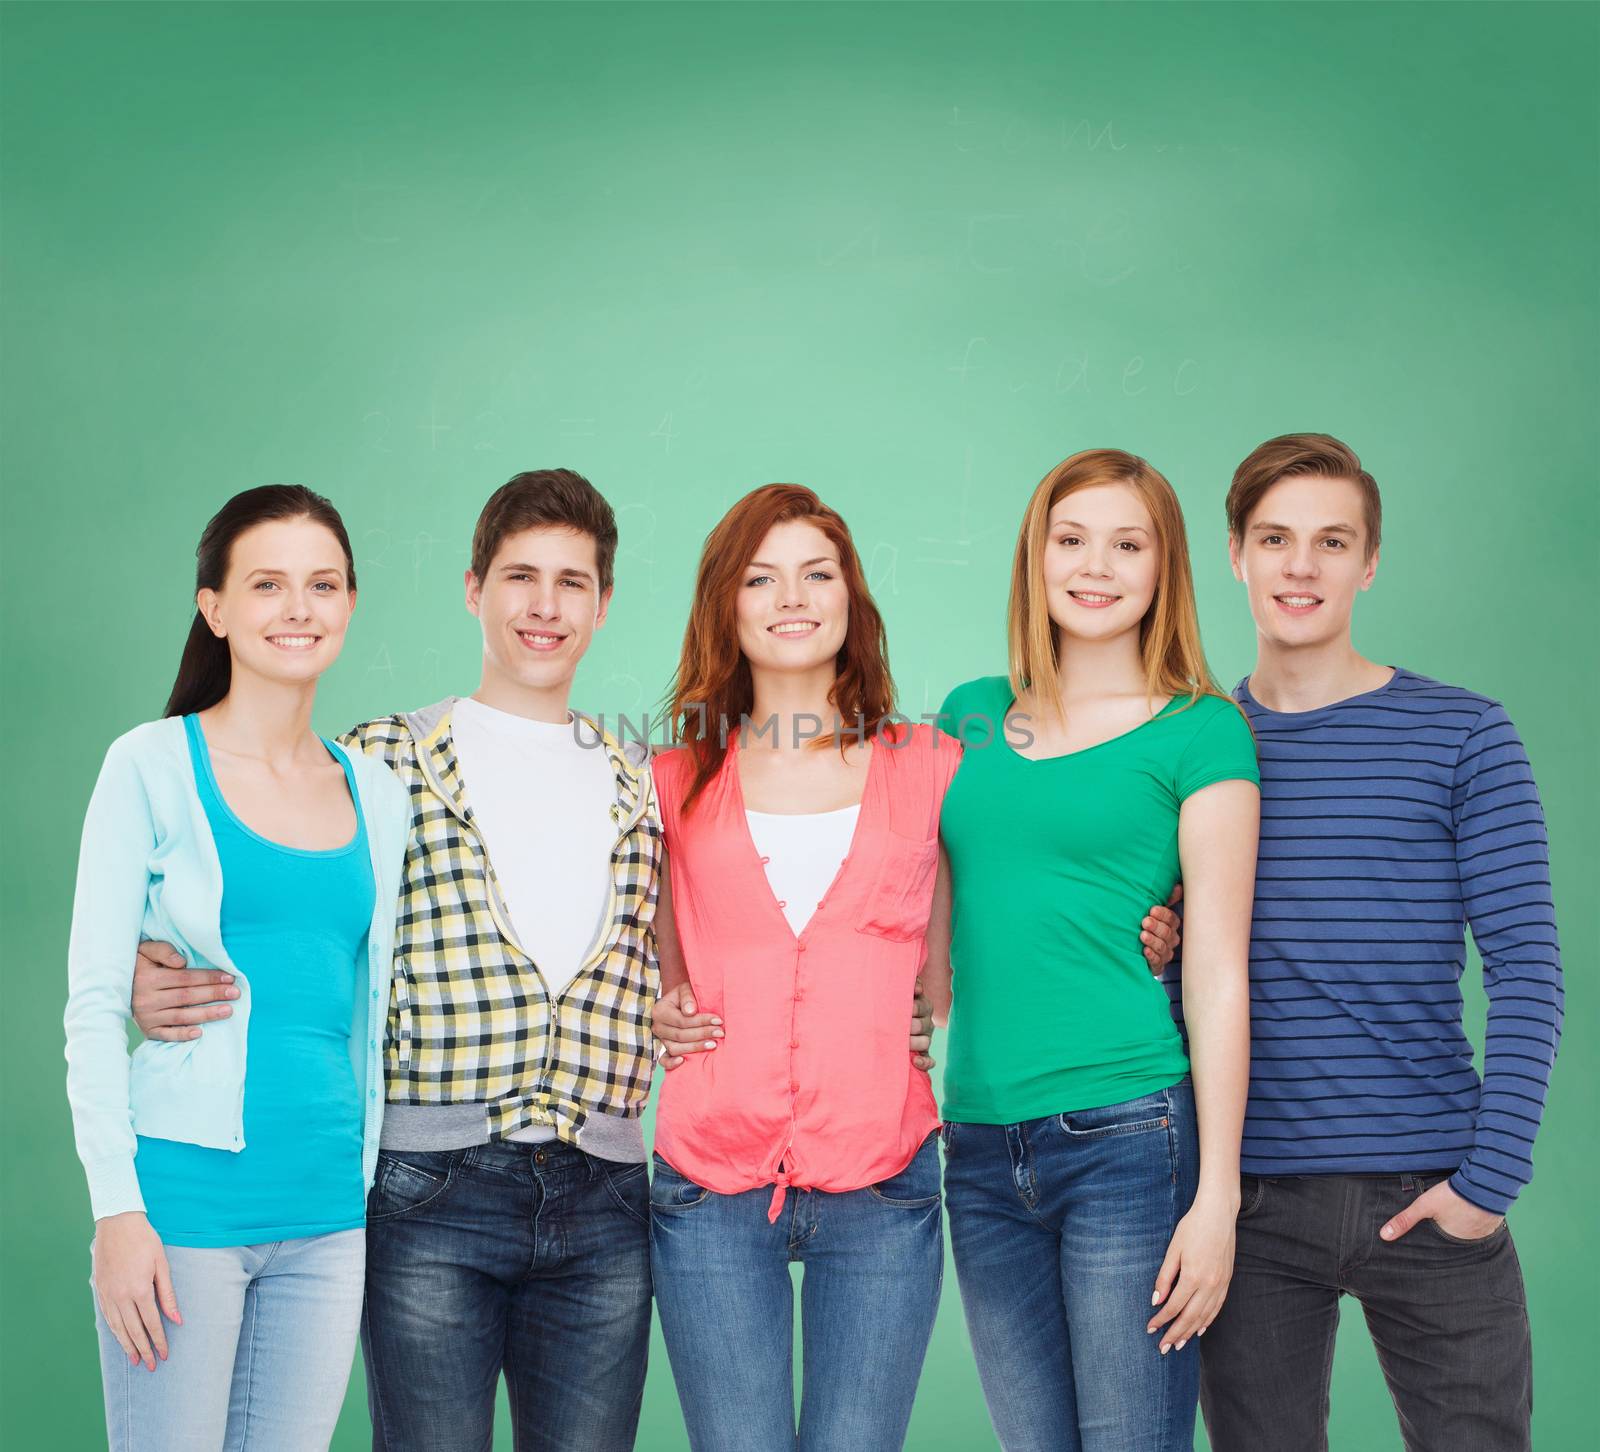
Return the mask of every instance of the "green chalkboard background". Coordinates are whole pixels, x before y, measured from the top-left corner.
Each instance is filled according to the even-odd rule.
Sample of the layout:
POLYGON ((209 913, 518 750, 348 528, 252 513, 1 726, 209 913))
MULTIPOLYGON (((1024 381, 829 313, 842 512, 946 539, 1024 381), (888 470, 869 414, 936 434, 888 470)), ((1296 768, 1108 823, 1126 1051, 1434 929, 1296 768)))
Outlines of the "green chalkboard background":
MULTIPOLYGON (((306 481, 342 506, 358 545, 362 606, 318 709, 324 730, 474 685, 477 634, 459 599, 469 528, 487 492, 521 467, 567 464, 589 474, 617 505, 623 538, 614 610, 578 681, 588 709, 636 711, 655 699, 675 654, 699 541, 735 496, 774 478, 811 483, 851 520, 886 616, 904 708, 933 709, 952 682, 1001 667, 1007 555, 1030 487, 1067 452, 1108 443, 1144 453, 1174 480, 1188 512, 1204 626, 1216 670, 1231 684, 1253 659, 1246 603, 1226 568, 1221 503, 1232 465, 1261 438, 1290 429, 1327 429, 1352 441, 1386 490, 1384 566, 1358 623, 1365 651, 1503 698, 1523 730, 1545 796, 1571 988, 1568 1027, 1531 1188, 1513 1213, 1536 1333, 1538 1447, 1589 1447, 1595 1421, 1596 802, 1597 78, 1600 13, 1592 6, 133 4, 6 4, 3 14, 4 752, 4 1313, 2 1441, 14 1448, 94 1448, 103 1435, 87 1273, 91 1225, 62 1090, 63 963, 78 824, 105 744, 161 708, 188 618, 193 546, 202 522, 230 492, 265 481, 306 481)), ((912 1447, 966 1452, 992 1445, 951 1277, 912 1426, 912 1447)), ((1398 1449, 1399 1435, 1359 1314, 1350 1306, 1333 1387, 1335 1449, 1398 1449)), ((639 1445, 664 1452, 686 1444, 659 1344, 639 1445)), ((364 1446, 367 1422, 357 1373, 336 1446, 364 1446)), ((1466 985, 1472 1024, 1482 1022, 1475 966, 1466 985)))

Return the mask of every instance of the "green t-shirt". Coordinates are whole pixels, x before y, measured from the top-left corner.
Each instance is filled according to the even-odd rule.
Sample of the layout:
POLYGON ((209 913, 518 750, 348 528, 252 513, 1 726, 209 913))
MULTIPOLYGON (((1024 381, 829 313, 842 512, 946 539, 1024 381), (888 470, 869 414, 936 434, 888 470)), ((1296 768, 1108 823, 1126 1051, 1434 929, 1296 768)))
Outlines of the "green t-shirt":
POLYGON ((964 744, 963 760, 943 803, 940 831, 953 870, 953 995, 943 1117, 953 1121, 1003 1124, 1122 1102, 1176 1083, 1189 1069, 1164 986, 1149 970, 1137 935, 1151 904, 1164 903, 1179 878, 1179 805, 1193 792, 1224 779, 1259 780, 1253 736, 1238 706, 1224 697, 1176 698, 1147 723, 1099 745, 1047 760, 1028 760, 1013 749, 1027 723, 1004 724, 1014 698, 1006 677, 987 677, 959 686, 945 700, 941 724, 964 744))

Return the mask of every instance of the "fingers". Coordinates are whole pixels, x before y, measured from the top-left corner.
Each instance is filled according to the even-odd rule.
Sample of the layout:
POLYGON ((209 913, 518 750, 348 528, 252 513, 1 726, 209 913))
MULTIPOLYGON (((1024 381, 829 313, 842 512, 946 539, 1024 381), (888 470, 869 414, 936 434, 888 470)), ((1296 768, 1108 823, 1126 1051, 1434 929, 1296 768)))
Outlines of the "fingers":
POLYGON ((1219 1277, 1207 1277, 1197 1282, 1195 1293, 1162 1338, 1164 1355, 1167 1348, 1181 1350, 1192 1337, 1203 1334, 1220 1309, 1226 1292, 1226 1281, 1219 1277))
POLYGON ((937 1061, 926 1053, 918 1053, 913 1055, 912 1063, 914 1067, 924 1072, 930 1071, 937 1061))
POLYGON ((187 960, 178 952, 174 946, 166 942, 145 940, 140 942, 138 949, 138 956, 148 966, 157 968, 186 970, 187 960))
POLYGON ((1183 896, 1183 886, 1181 881, 1174 886, 1172 893, 1167 901, 1167 906, 1172 907, 1182 900, 1183 896))
MULTIPOLYGON (((1170 1244, 1157 1276, 1151 1302, 1152 1306, 1159 1306, 1166 1300, 1178 1275, 1181 1257, 1176 1242, 1170 1244)), ((1147 1331, 1152 1331, 1161 1323, 1153 1318, 1147 1326, 1147 1331)))
POLYGON ((1199 1289, 1193 1277, 1180 1275, 1178 1282, 1162 1307, 1153 1318, 1149 1331, 1161 1331, 1160 1350, 1164 1356, 1173 1346, 1177 1339, 1169 1324, 1177 1321, 1189 1306, 1199 1289), (1163 1331, 1162 1327, 1170 1327, 1163 1331))
POLYGON ((1379 1232, 1381 1238, 1386 1241, 1395 1241, 1409 1232, 1420 1219, 1426 1218, 1425 1214, 1419 1212, 1417 1202, 1413 1202, 1384 1225, 1379 1232))
POLYGON ((713 1049, 723 1036, 723 1030, 719 1027, 706 1028, 693 1026, 682 1026, 657 1019, 653 1026, 655 1037, 667 1051, 675 1053, 695 1052, 713 1049))
POLYGON ((135 1360, 141 1362, 152 1372, 155 1368, 155 1355, 150 1343, 150 1339, 138 1309, 137 1298, 131 1296, 118 1302, 118 1309, 124 1330, 132 1346, 135 1360))
POLYGON ((147 1334, 150 1345, 160 1360, 167 1360, 168 1350, 164 1325, 152 1285, 138 1300, 137 1307, 141 1322, 147 1334))
POLYGON ((913 1054, 924 1054, 931 1048, 932 1036, 926 1033, 918 1033, 914 1031, 910 1039, 910 1049, 913 1054))
POLYGON ((120 1312, 115 1303, 105 1296, 99 1296, 101 1312, 107 1326, 128 1358, 131 1364, 136 1364, 139 1358, 132 1341, 126 1333, 120 1312))
POLYGON ((230 1017, 232 1012, 231 1006, 225 1003, 208 1002, 198 1007, 174 1008, 158 1014, 161 1027, 187 1027, 230 1017))
POLYGON ((179 1310, 168 1264, 163 1253, 157 1260, 155 1271, 155 1284, 158 1303, 163 1314, 176 1325, 182 1325, 182 1318, 179 1310))

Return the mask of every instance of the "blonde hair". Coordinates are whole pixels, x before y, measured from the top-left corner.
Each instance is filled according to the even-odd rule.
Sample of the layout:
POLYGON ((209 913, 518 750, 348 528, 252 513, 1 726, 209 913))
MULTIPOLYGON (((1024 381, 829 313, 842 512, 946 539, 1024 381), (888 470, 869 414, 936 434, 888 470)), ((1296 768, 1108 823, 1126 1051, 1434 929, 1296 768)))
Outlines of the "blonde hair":
POLYGON ((1199 629, 1182 506, 1168 480, 1141 458, 1120 450, 1094 449, 1076 453, 1051 470, 1037 486, 1024 513, 1015 552, 1008 610, 1009 675, 1017 700, 1029 693, 1049 715, 1059 717, 1059 694, 1053 687, 1060 665, 1057 629, 1046 605, 1043 567, 1051 511, 1060 500, 1082 489, 1108 484, 1130 487, 1145 504, 1152 521, 1159 562, 1155 595, 1139 626, 1140 648, 1150 700, 1187 695, 1190 704, 1204 695, 1222 695, 1206 662, 1199 629))

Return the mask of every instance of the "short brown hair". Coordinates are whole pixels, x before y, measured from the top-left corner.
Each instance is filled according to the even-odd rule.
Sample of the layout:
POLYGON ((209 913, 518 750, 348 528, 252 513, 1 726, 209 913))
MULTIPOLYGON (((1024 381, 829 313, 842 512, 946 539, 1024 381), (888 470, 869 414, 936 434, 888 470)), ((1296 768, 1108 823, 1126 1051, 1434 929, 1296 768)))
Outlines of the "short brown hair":
POLYGON ((590 536, 595 542, 600 592, 612 589, 618 532, 613 509, 588 480, 573 470, 559 468, 528 471, 515 475, 489 498, 478 518, 472 542, 470 570, 482 582, 500 545, 510 536, 530 529, 547 528, 568 530, 590 536))
POLYGON ((1265 493, 1275 484, 1286 477, 1319 476, 1346 480, 1356 485, 1362 496, 1368 558, 1378 549, 1381 537, 1381 500, 1377 484, 1348 445, 1328 434, 1296 433, 1273 438, 1255 448, 1236 468, 1225 505, 1229 531, 1235 541, 1242 541, 1247 521, 1265 493))

